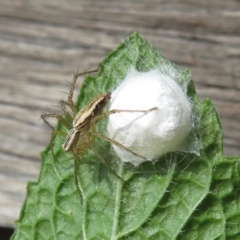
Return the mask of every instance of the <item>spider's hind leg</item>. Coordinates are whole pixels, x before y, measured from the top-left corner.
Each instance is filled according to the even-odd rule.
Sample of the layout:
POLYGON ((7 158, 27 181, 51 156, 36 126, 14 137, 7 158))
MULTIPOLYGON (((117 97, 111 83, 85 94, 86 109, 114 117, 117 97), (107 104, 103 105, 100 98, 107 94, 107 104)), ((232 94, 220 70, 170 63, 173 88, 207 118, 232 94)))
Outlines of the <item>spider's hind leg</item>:
POLYGON ((61 115, 63 114, 50 113, 48 114, 41 114, 41 118, 48 126, 54 130, 55 130, 53 126, 51 125, 47 119, 48 118, 57 118, 67 129, 71 129, 72 128, 71 124, 68 123, 68 120, 69 120, 67 115, 65 113, 65 117, 68 118, 66 119, 61 115))
POLYGON ((62 117, 61 114, 49 113, 51 114, 42 114, 41 117, 45 123, 53 129, 51 136, 50 143, 51 149, 52 147, 53 141, 56 135, 59 135, 64 137, 64 139, 67 135, 66 133, 59 130, 57 130, 51 125, 47 119, 48 118, 57 118, 67 129, 71 129, 71 124, 69 124, 67 120, 62 117))
POLYGON ((85 138, 85 142, 89 144, 88 145, 89 149, 91 149, 97 157, 102 164, 115 176, 119 179, 124 182, 124 179, 119 176, 109 165, 106 161, 99 153, 90 142, 86 139, 85 138))
POLYGON ((104 134, 94 133, 95 136, 101 138, 110 143, 126 151, 131 153, 133 155, 141 158, 145 160, 147 160, 146 158, 134 152, 120 143, 103 135, 104 134))
POLYGON ((84 196, 82 188, 80 182, 78 175, 78 161, 77 154, 78 156, 77 149, 75 149, 74 151, 73 149, 74 163, 74 179, 75 185, 77 189, 78 193, 80 197, 80 202, 82 205, 82 203, 84 196))

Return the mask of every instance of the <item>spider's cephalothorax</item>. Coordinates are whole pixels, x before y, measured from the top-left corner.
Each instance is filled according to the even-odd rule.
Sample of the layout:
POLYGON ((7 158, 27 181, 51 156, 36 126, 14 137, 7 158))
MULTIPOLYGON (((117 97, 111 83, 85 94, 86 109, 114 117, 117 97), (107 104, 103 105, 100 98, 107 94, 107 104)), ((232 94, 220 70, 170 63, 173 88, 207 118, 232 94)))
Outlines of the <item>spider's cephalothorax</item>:
POLYGON ((97 116, 101 115, 104 108, 110 99, 111 97, 111 93, 109 92, 107 93, 103 93, 98 95, 88 103, 85 107, 80 110, 74 118, 72 123, 73 127, 68 133, 62 145, 63 150, 67 152, 70 151, 75 152, 73 151, 80 152, 86 150, 90 147, 87 146, 88 143, 92 143, 94 139, 94 134, 91 134, 90 129, 93 130, 94 125, 97 121, 98 120, 97 116))

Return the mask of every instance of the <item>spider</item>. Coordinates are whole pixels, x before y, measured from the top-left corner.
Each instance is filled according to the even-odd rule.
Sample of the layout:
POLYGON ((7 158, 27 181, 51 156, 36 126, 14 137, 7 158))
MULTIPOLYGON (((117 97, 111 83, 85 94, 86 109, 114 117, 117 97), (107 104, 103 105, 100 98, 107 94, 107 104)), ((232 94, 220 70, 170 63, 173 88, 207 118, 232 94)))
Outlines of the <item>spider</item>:
POLYGON ((66 152, 72 152, 74 157, 74 179, 77 190, 80 196, 81 201, 82 203, 82 194, 79 186, 78 171, 78 156, 83 156, 90 149, 92 150, 102 164, 108 168, 111 173, 121 180, 124 181, 107 163, 94 147, 93 143, 96 137, 103 139, 137 156, 145 159, 145 158, 132 151, 118 142, 115 141, 102 134, 96 132, 95 126, 98 120, 111 114, 123 112, 142 112, 146 113, 150 111, 157 109, 153 108, 146 110, 122 110, 114 109, 107 112, 102 112, 111 98, 111 92, 104 93, 100 93, 95 97, 84 107, 79 111, 73 101, 73 94, 75 87, 76 82, 79 77, 85 74, 93 73, 98 71, 98 69, 90 71, 81 73, 76 73, 73 77, 72 84, 71 82, 68 98, 67 100, 60 100, 60 102, 62 113, 56 113, 42 114, 41 117, 48 126, 53 129, 52 137, 50 142, 52 142, 55 135, 60 135, 66 138, 65 139, 62 144, 62 149, 66 152), (56 130, 48 121, 47 118, 56 118, 68 129, 68 133, 56 130), (72 110, 72 114, 67 110, 66 105, 72 110))

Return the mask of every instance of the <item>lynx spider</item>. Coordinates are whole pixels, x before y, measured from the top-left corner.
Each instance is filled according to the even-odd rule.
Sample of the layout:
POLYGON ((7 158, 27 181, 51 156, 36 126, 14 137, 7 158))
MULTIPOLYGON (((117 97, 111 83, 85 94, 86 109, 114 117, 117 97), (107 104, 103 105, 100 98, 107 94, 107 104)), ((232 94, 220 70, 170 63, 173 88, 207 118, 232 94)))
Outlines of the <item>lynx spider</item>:
POLYGON ((123 181, 123 179, 119 176, 116 173, 107 163, 104 159, 93 146, 92 142, 93 143, 96 137, 100 138, 117 146, 133 154, 134 155, 145 159, 145 158, 132 151, 118 142, 115 141, 99 133, 95 132, 95 125, 98 120, 111 114, 123 112, 142 112, 146 113, 156 109, 156 107, 146 110, 122 110, 114 109, 107 112, 103 113, 103 111, 109 101, 111 97, 111 92, 103 93, 99 94, 94 98, 84 107, 79 111, 75 105, 73 101, 73 94, 75 87, 76 82, 79 77, 85 74, 93 73, 98 71, 98 69, 90 71, 81 73, 77 72, 74 76, 70 88, 68 98, 67 100, 60 100, 60 107, 63 113, 56 113, 42 114, 41 117, 42 119, 53 131, 50 143, 52 143, 55 135, 60 135, 66 138, 65 139, 62 145, 62 147, 65 152, 72 152, 74 157, 74 178, 76 187, 79 194, 82 203, 82 195, 81 190, 79 186, 78 169, 78 155, 84 155, 90 148, 98 158, 103 165, 106 166, 111 173, 123 181), (53 129, 53 127, 48 121, 47 118, 56 118, 70 131, 67 133, 53 129), (72 111, 72 116, 66 108, 67 105, 72 111))

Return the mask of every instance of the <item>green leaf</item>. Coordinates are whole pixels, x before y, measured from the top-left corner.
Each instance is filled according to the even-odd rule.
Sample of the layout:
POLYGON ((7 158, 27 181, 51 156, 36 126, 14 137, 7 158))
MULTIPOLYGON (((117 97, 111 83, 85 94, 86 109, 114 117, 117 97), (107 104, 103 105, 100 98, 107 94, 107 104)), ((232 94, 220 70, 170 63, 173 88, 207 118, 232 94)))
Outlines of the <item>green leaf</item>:
MULTIPOLYGON (((175 78, 179 83, 188 85, 188 95, 194 105, 199 122, 196 126, 195 132, 201 141, 202 147, 200 157, 193 154, 169 153, 162 157, 154 164, 150 162, 142 164, 137 169, 129 163, 123 163, 116 157, 109 143, 96 138, 94 146, 112 168, 125 182, 113 175, 106 166, 102 165, 93 152, 89 151, 79 159, 78 174, 83 197, 82 204, 74 182, 74 160, 72 155, 63 151, 61 147, 64 137, 58 136, 54 138, 53 146, 48 146, 42 153, 42 166, 40 175, 37 183, 29 183, 27 189, 27 197, 22 208, 12 240, 53 239, 112 239, 155 239, 192 239, 240 239, 240 182, 238 164, 239 158, 227 158, 222 156, 222 132, 218 117, 210 101, 199 102, 188 70, 180 71, 171 63, 162 56, 147 42, 137 33, 133 33, 128 39, 106 57, 101 64, 96 77, 87 76, 79 95, 77 103, 79 109, 84 106, 100 92, 113 91, 126 76, 130 68, 134 67, 140 71, 147 71, 154 68, 159 68, 162 72, 175 78)), ((106 118, 97 123, 97 132, 105 133, 106 118)), ((58 124, 58 130, 67 132, 64 126, 58 124)))

